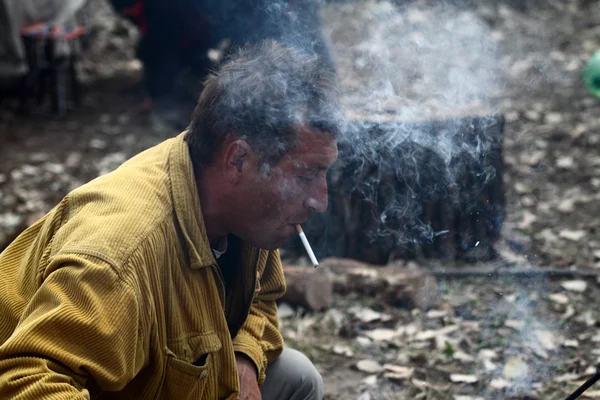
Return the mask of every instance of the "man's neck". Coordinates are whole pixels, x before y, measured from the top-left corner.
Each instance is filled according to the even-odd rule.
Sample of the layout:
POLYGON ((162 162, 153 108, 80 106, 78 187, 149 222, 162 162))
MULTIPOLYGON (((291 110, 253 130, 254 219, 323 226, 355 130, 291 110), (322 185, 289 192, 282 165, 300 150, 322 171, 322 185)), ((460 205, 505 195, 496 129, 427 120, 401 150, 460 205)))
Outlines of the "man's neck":
POLYGON ((215 173, 210 167, 203 170, 195 170, 196 182, 202 213, 204 224, 211 248, 215 248, 218 244, 228 233, 221 211, 222 207, 227 200, 227 195, 223 189, 222 181, 215 173))

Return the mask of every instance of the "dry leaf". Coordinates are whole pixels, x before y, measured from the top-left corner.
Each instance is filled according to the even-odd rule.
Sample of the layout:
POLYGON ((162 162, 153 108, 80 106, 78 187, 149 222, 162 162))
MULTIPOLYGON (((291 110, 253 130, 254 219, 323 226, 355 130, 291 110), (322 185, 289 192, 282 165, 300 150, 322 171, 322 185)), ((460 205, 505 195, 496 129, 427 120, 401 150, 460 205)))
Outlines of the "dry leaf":
POLYGON ((448 312, 444 310, 431 310, 426 313, 426 317, 430 319, 442 318, 448 315, 448 312))
POLYGON ((504 368, 502 375, 505 379, 511 380, 521 378, 527 376, 529 373, 529 368, 521 358, 512 357, 507 359, 504 368))
POLYGON ((377 375, 370 375, 368 376, 362 380, 362 383, 368 386, 375 386, 377 383, 377 375))
POLYGON ((439 336, 446 335, 455 331, 459 329, 459 325, 452 325, 436 330, 428 330, 420 332, 415 335, 414 340, 420 341, 424 341, 432 339, 439 336))
POLYGON ((331 349, 332 352, 339 355, 343 355, 348 357, 352 357, 354 354, 352 350, 349 346, 338 345, 334 345, 331 349))
POLYGON ((477 397, 462 395, 454 395, 454 400, 486 400, 482 397, 477 397))
POLYGON ((377 373, 383 371, 383 367, 377 361, 373 360, 362 360, 357 362, 356 367, 358 370, 372 374, 377 373))
POLYGON ((505 321, 504 325, 507 327, 517 330, 517 331, 520 330, 525 327, 525 321, 519 320, 510 320, 510 319, 505 321))
POLYGON ((397 336, 398 334, 395 330, 380 328, 382 329, 376 329, 364 332, 364 335, 377 342, 383 341, 387 341, 391 340, 397 336))
POLYGON ((490 383, 490 387, 492 387, 494 389, 499 389, 497 390, 503 389, 509 386, 509 382, 507 380, 500 378, 495 378, 497 379, 492 379, 492 381, 490 383))
POLYGON ((579 347, 579 342, 576 340, 565 340, 564 344, 562 344, 566 347, 577 348, 579 347))
POLYGON ((533 333, 539 342, 545 350, 551 351, 556 350, 558 346, 557 343, 557 338, 554 333, 548 330, 535 330, 533 333))
POLYGON ((558 304, 567 304, 569 301, 569 299, 565 294, 561 293, 555 293, 557 294, 552 294, 548 296, 550 300, 558 304))
POLYGON ((399 380, 407 379, 411 377, 414 371, 414 368, 410 367, 396 365, 390 364, 384 364, 383 367, 387 372, 384 375, 384 377, 399 380))
POLYGON ((478 382, 479 379, 474 375, 462 374, 451 374, 450 376, 450 380, 455 383, 474 383, 478 382))
POLYGON ((559 232, 559 237, 565 239, 573 241, 578 241, 582 239, 582 238, 586 236, 586 231, 582 230, 563 230, 559 232))
POLYGON ((561 283, 561 287, 562 287, 566 290, 581 293, 585 291, 587 287, 587 282, 583 280, 568 280, 570 281, 565 281, 561 283))

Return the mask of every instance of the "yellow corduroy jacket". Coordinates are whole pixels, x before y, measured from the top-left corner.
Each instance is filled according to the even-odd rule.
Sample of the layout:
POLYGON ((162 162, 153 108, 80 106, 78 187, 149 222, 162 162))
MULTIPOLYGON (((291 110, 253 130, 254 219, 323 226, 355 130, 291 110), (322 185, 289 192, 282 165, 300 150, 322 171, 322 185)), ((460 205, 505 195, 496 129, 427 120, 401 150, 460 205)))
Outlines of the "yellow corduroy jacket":
POLYGON ((286 290, 279 252, 262 250, 241 242, 238 271, 226 294, 222 273, 210 249, 204 226, 187 143, 182 134, 134 157, 117 169, 73 191, 47 215, 24 232, 0 255, 0 399, 236 399, 240 390, 234 352, 246 353, 258 367, 260 385, 264 381, 266 365, 280 354, 284 343, 278 329, 276 301, 286 290), (238 327, 233 339, 227 324, 238 327))

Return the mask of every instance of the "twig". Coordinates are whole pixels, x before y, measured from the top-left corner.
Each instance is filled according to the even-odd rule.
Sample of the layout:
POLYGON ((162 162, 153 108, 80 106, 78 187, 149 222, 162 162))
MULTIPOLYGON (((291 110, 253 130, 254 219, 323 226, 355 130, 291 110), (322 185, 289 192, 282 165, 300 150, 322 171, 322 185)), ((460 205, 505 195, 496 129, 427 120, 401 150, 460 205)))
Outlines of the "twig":
POLYGON ((497 278, 506 276, 520 278, 578 278, 595 279, 600 277, 600 271, 590 270, 576 270, 549 268, 526 268, 522 269, 501 267, 502 268, 484 267, 474 267, 456 268, 440 268, 432 270, 431 273, 436 276, 446 278, 490 277, 497 278))

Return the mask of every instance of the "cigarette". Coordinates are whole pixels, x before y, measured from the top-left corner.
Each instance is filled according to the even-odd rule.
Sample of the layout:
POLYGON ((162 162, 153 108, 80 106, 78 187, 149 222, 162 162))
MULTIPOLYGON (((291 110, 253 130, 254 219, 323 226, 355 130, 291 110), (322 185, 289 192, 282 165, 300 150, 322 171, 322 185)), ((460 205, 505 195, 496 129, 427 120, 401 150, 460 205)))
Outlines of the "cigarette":
POLYGON ((296 228, 296 229, 298 233, 312 263, 315 268, 319 265, 319 264, 307 239, 305 234, 302 229, 302 227, 298 224, 297 223, 296 228))

